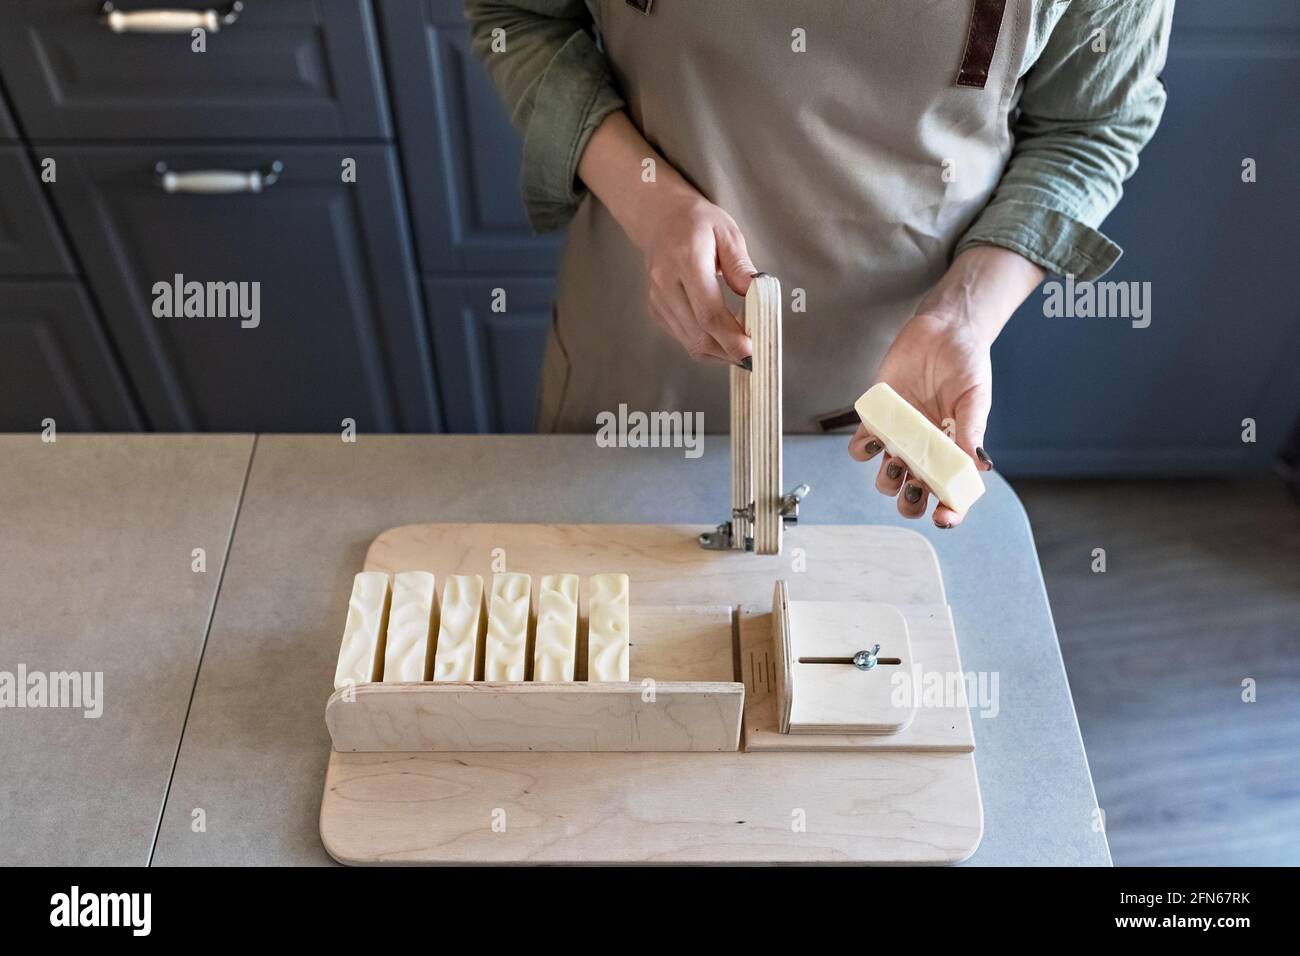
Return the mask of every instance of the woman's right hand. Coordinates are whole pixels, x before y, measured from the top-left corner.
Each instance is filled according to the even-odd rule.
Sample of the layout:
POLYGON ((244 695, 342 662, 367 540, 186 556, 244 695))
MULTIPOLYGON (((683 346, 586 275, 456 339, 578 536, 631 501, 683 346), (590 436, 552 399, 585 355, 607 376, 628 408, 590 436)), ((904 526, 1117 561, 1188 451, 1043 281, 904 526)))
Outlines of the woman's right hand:
MULTIPOLYGON (((755 272, 736 221, 724 211, 707 200, 645 140, 624 112, 618 110, 606 117, 593 133, 579 161, 579 177, 594 192, 644 256, 649 277, 649 311, 694 359, 744 364, 753 351, 751 341, 726 304, 716 277, 721 274, 731 290, 743 297, 755 272), (645 176, 648 163, 654 175, 645 176)), ((620 282, 619 276, 610 276, 607 281, 620 282)))
POLYGON ((649 308, 652 316, 680 343, 690 357, 698 361, 717 360, 734 364, 746 364, 752 352, 752 344, 743 327, 727 306, 716 277, 720 273, 730 290, 743 297, 755 272, 742 235, 732 216, 697 194, 685 195, 653 212, 634 238, 644 253, 649 281, 649 308))

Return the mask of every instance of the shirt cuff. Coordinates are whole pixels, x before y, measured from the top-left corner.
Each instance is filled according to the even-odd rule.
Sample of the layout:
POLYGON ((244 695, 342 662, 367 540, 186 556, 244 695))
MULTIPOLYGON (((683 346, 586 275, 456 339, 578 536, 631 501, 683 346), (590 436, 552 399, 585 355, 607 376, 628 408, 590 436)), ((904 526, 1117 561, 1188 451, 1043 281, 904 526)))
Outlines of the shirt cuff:
POLYGON ((993 245, 1010 249, 1053 273, 1073 276, 1082 281, 1092 281, 1104 275, 1121 257, 1123 249, 1099 231, 1055 209, 1017 200, 995 200, 982 213, 959 241, 953 256, 972 246, 993 245))
POLYGON ((524 139, 522 193, 532 228, 539 233, 561 228, 569 222, 586 192, 577 178, 577 165, 591 135, 604 118, 625 105, 613 84, 606 59, 590 34, 581 31, 574 34, 551 60, 539 84, 524 139))

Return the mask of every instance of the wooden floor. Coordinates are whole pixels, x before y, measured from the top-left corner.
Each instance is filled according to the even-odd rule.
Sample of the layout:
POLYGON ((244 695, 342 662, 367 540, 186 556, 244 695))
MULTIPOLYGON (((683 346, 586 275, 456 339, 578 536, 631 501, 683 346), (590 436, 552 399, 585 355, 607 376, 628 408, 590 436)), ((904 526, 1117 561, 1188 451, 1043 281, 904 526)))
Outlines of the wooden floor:
POLYGON ((1032 522, 1085 744, 1116 865, 1300 865, 1300 509, 1275 478, 1236 481, 1100 482, 1013 481, 1032 522), (1105 548, 1106 573, 1092 572, 1093 549, 1105 548), (1257 703, 1243 703, 1243 679, 1255 682, 1257 703))

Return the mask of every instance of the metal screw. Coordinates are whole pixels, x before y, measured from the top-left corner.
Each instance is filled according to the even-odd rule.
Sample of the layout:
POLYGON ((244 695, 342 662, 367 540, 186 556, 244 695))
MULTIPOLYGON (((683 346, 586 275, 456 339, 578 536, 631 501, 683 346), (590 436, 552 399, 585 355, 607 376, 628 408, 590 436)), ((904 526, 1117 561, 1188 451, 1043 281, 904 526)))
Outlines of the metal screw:
POLYGON ((880 650, 880 644, 875 644, 872 650, 862 650, 856 653, 852 659, 852 663, 861 670, 869 670, 874 668, 877 664, 877 656, 880 650))

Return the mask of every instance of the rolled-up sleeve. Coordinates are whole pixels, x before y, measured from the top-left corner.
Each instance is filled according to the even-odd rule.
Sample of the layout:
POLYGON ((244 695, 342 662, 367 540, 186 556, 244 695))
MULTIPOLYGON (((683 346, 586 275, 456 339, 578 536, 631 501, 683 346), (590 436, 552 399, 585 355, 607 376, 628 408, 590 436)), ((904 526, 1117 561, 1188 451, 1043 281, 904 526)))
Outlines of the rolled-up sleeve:
POLYGON ((1136 171, 1139 153, 1155 132, 1167 98, 1159 75, 1165 64, 1174 0, 1075 0, 1054 27, 1040 55, 1025 76, 1014 132, 1016 145, 992 199, 958 243, 955 253, 974 245, 998 245, 1015 251, 1051 271, 1090 281, 1106 273, 1123 251, 1098 229, 1122 196, 1122 183, 1136 171))
POLYGON ((591 134, 604 118, 625 105, 615 86, 605 57, 595 41, 593 17, 584 0, 466 0, 465 11, 471 26, 473 51, 483 60, 510 113, 513 124, 523 135, 522 195, 532 227, 539 233, 563 227, 574 213, 584 191, 577 177, 578 162, 591 134))

